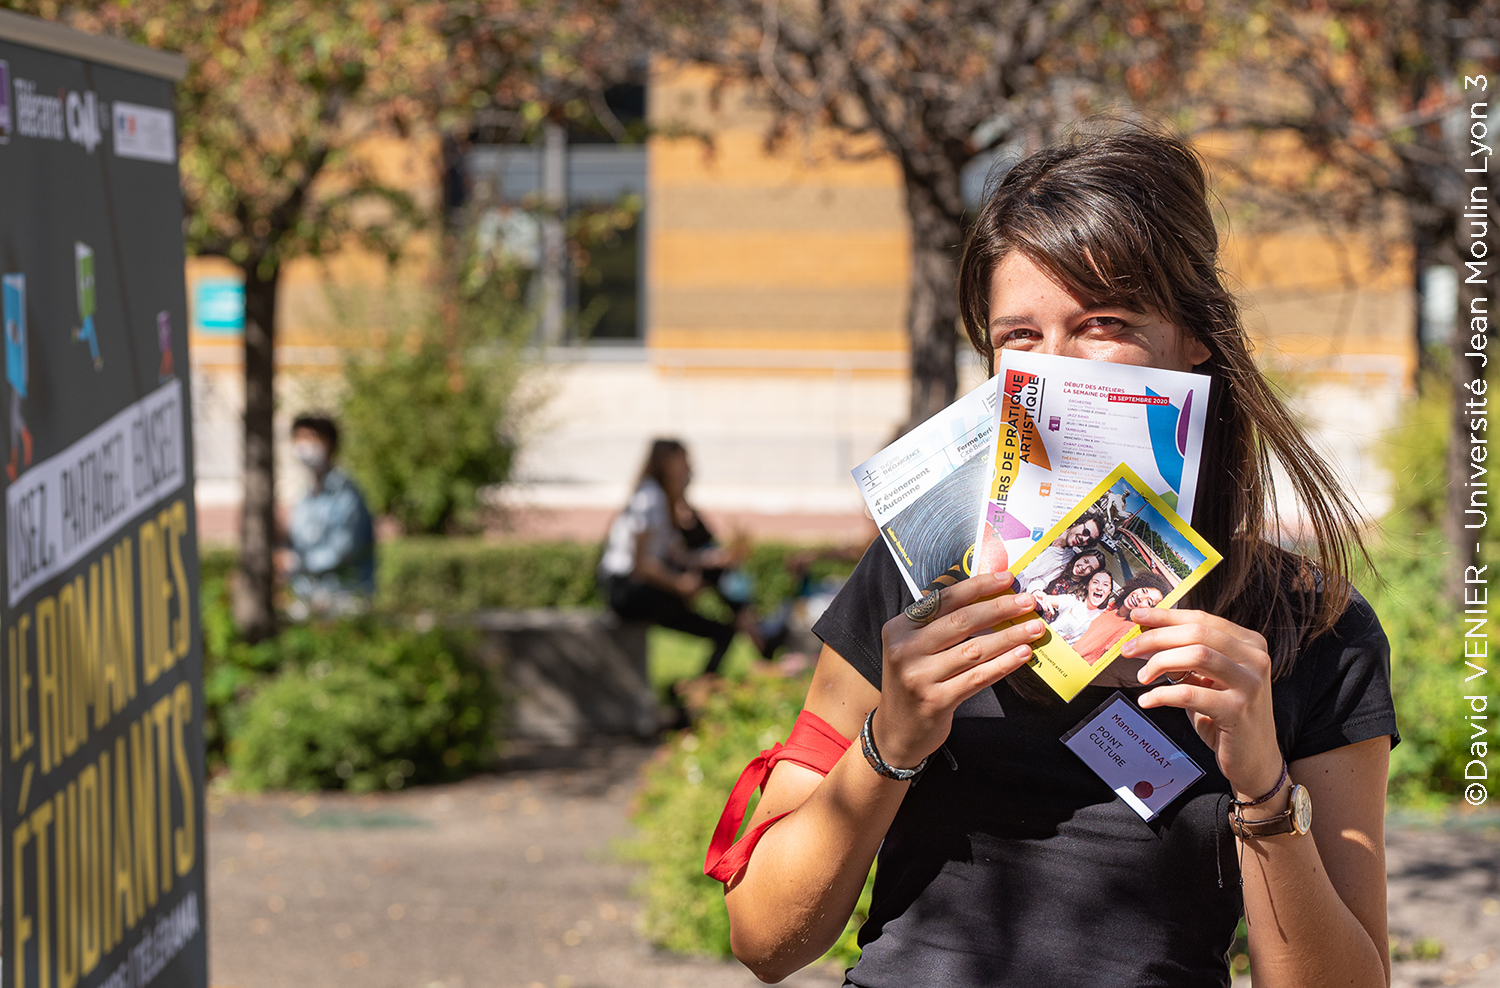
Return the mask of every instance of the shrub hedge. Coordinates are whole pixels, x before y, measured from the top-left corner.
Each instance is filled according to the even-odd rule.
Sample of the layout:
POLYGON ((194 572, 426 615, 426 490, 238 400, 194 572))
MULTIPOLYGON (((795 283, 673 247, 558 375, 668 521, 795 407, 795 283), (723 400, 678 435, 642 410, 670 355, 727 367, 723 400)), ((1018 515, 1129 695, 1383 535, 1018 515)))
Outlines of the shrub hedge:
MULTIPOLYGON (((472 538, 409 537, 380 545, 376 620, 290 627, 275 637, 252 646, 239 639, 230 611, 229 582, 235 563, 234 552, 215 548, 202 552, 201 596, 205 662, 206 733, 211 767, 234 769, 234 784, 256 788, 369 787, 446 777, 482 765, 494 740, 490 728, 495 704, 462 636, 440 629, 419 633, 409 628, 413 614, 454 617, 484 609, 602 607, 594 580, 600 546, 574 542, 506 542, 472 538), (394 676, 400 689, 386 688, 394 676)), ((768 542, 755 547, 745 565, 765 613, 797 590, 797 579, 787 569, 792 554, 809 552, 807 547, 768 542)), ((830 557, 803 567, 813 579, 848 571, 852 565, 830 557)), ((686 664, 695 667, 700 660, 695 653, 686 664)))
MULTIPOLYGON (((383 610, 408 613, 460 614, 489 609, 557 607, 603 607, 595 575, 602 548, 599 544, 561 541, 499 541, 477 538, 409 537, 380 544, 378 551, 378 605, 383 610)), ((742 567, 754 584, 754 601, 764 614, 798 591, 798 580, 789 564, 791 557, 830 548, 764 541, 753 548, 742 567)), ((803 567, 811 579, 849 574, 854 564, 835 558, 820 558, 803 567)))
POLYGON ((458 614, 490 609, 603 606, 595 585, 595 572, 600 554, 600 546, 574 542, 500 542, 476 538, 410 537, 382 543, 378 548, 378 604, 381 609, 407 613, 458 614))
POLYGON ((472 649, 463 635, 444 629, 418 631, 368 618, 321 626, 300 626, 283 631, 274 641, 281 654, 280 669, 249 698, 226 749, 235 784, 247 789, 347 789, 362 791, 457 778, 487 766, 495 755, 493 725, 498 701, 486 672, 470 657, 472 649))
MULTIPOLYGON (((1449 806, 1464 789, 1463 767, 1469 756, 1467 723, 1453 715, 1453 697, 1466 672, 1461 651, 1453 645, 1460 639, 1457 606, 1445 591, 1452 570, 1451 548, 1441 534, 1446 502, 1446 454, 1450 423, 1447 381, 1436 377, 1425 381, 1421 396, 1409 405, 1400 426, 1388 439, 1384 464, 1393 479, 1393 505, 1369 540, 1374 570, 1356 577, 1356 582, 1374 607, 1390 640, 1393 691, 1402 741, 1391 755, 1390 794, 1393 804, 1418 807, 1449 806)), ((1494 542, 1486 542, 1481 553, 1484 562, 1500 561, 1494 542)))
POLYGON ((232 769, 232 783, 244 789, 399 788, 409 783, 454 778, 488 765, 494 753, 498 701, 486 671, 477 664, 467 634, 443 627, 418 632, 407 621, 376 617, 288 627, 272 638, 251 646, 238 637, 230 611, 228 585, 234 554, 215 550, 202 555, 201 606, 204 647, 205 729, 210 767, 232 769))

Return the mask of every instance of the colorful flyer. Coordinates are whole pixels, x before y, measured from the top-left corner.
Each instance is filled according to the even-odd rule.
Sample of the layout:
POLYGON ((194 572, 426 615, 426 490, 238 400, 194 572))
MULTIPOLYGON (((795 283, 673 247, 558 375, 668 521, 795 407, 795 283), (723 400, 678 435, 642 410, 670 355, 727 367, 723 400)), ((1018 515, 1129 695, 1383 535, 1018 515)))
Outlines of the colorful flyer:
POLYGON ((1204 774, 1203 770, 1150 721, 1142 711, 1121 692, 1117 691, 1061 739, 1065 745, 1082 759, 1126 804, 1146 821, 1154 819, 1164 807, 1204 774))
POLYGON ((1127 463, 1150 489, 1184 518, 1192 517, 1211 378, 1203 375, 1017 351, 1000 352, 992 466, 974 538, 976 545, 974 572, 998 571, 1020 556, 1117 463, 1127 463))
POLYGON ((996 386, 989 380, 851 471, 884 540, 914 597, 936 577, 960 562, 966 575, 970 571, 976 523, 985 488, 995 420, 996 386))
POLYGON ((1128 465, 1121 463, 1015 562, 1016 583, 1011 591, 1034 594, 1048 630, 1034 644, 1029 666, 1065 700, 1071 699, 1118 656, 1122 645, 1142 630, 1128 618, 1131 610, 1138 607, 1171 607, 1223 558, 1179 517, 1128 465))

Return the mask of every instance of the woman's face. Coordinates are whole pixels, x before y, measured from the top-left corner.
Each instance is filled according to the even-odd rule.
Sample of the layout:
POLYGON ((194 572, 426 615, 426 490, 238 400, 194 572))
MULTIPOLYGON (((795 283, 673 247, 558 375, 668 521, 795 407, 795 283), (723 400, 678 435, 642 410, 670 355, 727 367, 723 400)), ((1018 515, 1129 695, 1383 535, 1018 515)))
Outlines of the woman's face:
POLYGON ((1100 570, 1102 565, 1096 555, 1085 555, 1075 560, 1072 566, 1072 574, 1074 578, 1082 579, 1090 576, 1100 570))
POLYGON ((1162 601, 1163 595, 1159 589, 1150 586, 1137 588, 1128 595, 1123 603, 1126 610, 1141 607, 1153 607, 1162 601))
POLYGON ((1209 359, 1207 347, 1156 312, 1139 312, 1117 307, 1086 307, 1050 278, 1024 254, 1013 250, 996 267, 991 278, 989 335, 995 350, 1010 349, 1182 371, 1187 371, 1209 359))
POLYGON ((1097 610, 1109 597, 1113 589, 1113 580, 1109 573, 1102 571, 1094 574, 1088 583, 1086 599, 1087 604, 1097 610))
POLYGON ((674 493, 680 495, 685 491, 691 480, 692 474, 688 456, 684 453, 668 458, 665 464, 664 477, 666 482, 665 486, 674 493))

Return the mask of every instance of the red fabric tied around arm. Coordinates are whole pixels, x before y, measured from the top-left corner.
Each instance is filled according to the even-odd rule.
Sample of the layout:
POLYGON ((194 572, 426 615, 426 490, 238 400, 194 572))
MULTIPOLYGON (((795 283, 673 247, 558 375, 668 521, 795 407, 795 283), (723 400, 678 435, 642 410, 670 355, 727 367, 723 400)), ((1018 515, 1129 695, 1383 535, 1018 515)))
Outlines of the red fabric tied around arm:
POLYGON ((710 842, 704 868, 705 874, 726 883, 747 864, 751 854, 766 829, 787 814, 779 814, 766 820, 735 842, 734 838, 743 821, 750 798, 755 789, 761 788, 776 763, 784 760, 794 762, 826 776, 852 742, 816 715, 804 710, 799 715, 785 745, 779 743, 762 752, 747 765, 733 788, 710 842))

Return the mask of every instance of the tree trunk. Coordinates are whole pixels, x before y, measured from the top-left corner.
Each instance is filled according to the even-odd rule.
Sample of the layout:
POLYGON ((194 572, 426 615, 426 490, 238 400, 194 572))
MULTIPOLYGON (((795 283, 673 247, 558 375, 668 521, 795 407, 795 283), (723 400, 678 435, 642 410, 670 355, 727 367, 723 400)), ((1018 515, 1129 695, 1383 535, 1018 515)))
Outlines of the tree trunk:
POLYGON ((1417 391, 1421 393, 1426 383, 1425 378, 1434 369, 1433 352, 1436 348, 1428 343, 1434 327, 1429 326, 1427 319, 1429 286, 1426 277, 1427 269, 1433 265, 1433 240, 1428 230, 1420 224, 1414 222, 1412 233, 1413 263, 1413 281, 1416 297, 1416 310, 1413 329, 1416 355, 1416 370, 1415 383, 1417 391))
POLYGON ((567 174, 568 152, 566 129, 560 124, 548 121, 544 127, 541 173, 545 210, 541 223, 542 271, 541 341, 545 347, 561 346, 565 341, 567 300, 565 219, 567 208, 567 174))
POLYGON ((909 418, 901 431, 907 432, 953 402, 957 396, 956 345, 958 331, 957 264, 962 235, 959 222, 940 209, 925 190, 907 180, 906 201, 911 228, 911 275, 908 316, 911 386, 909 418))
POLYGON ((243 490, 238 578, 233 591, 233 611, 242 636, 252 643, 268 638, 275 631, 273 554, 275 549, 274 372, 275 312, 280 269, 262 279, 255 258, 244 264, 246 313, 244 350, 245 394, 243 490))

